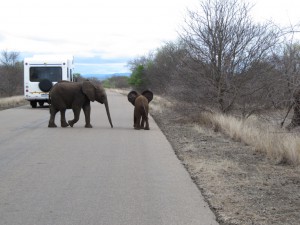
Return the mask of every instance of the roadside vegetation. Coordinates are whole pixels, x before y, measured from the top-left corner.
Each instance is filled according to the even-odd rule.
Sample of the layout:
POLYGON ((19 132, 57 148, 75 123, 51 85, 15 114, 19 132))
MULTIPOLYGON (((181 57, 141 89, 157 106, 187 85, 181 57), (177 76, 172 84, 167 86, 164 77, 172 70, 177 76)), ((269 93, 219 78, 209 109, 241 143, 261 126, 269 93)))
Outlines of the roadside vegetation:
POLYGON ((2 51, 0 54, 0 81, 1 79, 0 86, 0 98, 5 97, 9 97, 17 95, 22 95, 23 93, 23 64, 24 63, 19 60, 19 54, 18 52, 14 52, 2 51))
POLYGON ((299 128, 293 132, 288 132, 278 126, 279 122, 278 117, 283 114, 280 112, 267 112, 263 114, 252 115, 246 119, 232 114, 226 114, 219 112, 199 108, 191 103, 177 102, 176 99, 167 97, 155 96, 151 106, 151 111, 155 111, 155 114, 162 114, 166 110, 171 110, 175 108, 179 111, 186 111, 185 116, 187 118, 178 118, 178 120, 188 121, 190 123, 192 121, 194 125, 194 129, 209 129, 213 132, 219 132, 230 138, 236 142, 241 142, 249 146, 253 146, 255 150, 264 154, 276 164, 283 164, 300 165, 300 141, 299 128))
POLYGON ((19 59, 19 52, 9 52, 4 50, 0 54, 0 81, 1 79, 0 86, 0 110, 15 107, 26 104, 23 95, 22 97, 23 91, 23 63, 19 59))
POLYGON ((231 138, 235 141, 242 142, 250 146, 253 146, 256 150, 266 154, 268 158, 272 159, 277 163, 287 163, 296 165, 300 165, 300 137, 295 133, 289 133, 275 126, 265 122, 254 116, 246 120, 240 119, 233 116, 216 113, 202 113, 200 121, 210 125, 216 131, 222 132, 231 138))
POLYGON ((11 108, 27 104, 28 102, 25 100, 23 94, 22 96, 18 96, 8 97, 0 98, 0 110, 11 108))
POLYGON ((151 89, 154 93, 179 102, 178 108, 185 104, 195 105, 204 112, 199 114, 199 124, 210 124, 215 131, 223 132, 234 140, 243 142, 254 147, 276 161, 284 162, 296 165, 300 163, 300 141, 296 133, 289 133, 285 130, 280 128, 280 124, 283 119, 288 107, 293 101, 293 93, 299 88, 300 80, 300 42, 296 37, 300 31, 300 24, 287 27, 281 27, 269 20, 264 23, 255 23, 251 16, 252 5, 236 0, 205 0, 198 3, 199 7, 188 10, 185 21, 180 30, 178 40, 174 42, 169 42, 145 55, 136 58, 128 63, 132 73, 129 79, 131 85, 138 90, 151 89), (256 119, 264 117, 269 119, 256 119))
POLYGON ((125 76, 114 76, 109 78, 108 78, 103 81, 102 83, 105 88, 116 88, 123 89, 130 88, 130 86, 128 82, 128 80, 129 78, 125 76))

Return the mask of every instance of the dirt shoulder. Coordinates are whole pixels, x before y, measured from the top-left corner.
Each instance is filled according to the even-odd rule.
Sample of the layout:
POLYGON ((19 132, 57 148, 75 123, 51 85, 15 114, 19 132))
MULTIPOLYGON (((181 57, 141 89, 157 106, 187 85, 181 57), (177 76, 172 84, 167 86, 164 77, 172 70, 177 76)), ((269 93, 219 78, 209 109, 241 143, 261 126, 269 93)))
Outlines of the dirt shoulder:
POLYGON ((20 106, 25 105, 30 103, 28 101, 24 99, 24 96, 14 96, 12 97, 8 97, 0 98, 0 111, 3 110, 20 106))
POLYGON ((165 105, 159 108, 154 106, 151 110, 151 114, 171 144, 178 157, 184 165, 197 185, 216 216, 218 221, 222 225, 296 225, 300 224, 300 168, 284 164, 276 164, 267 158, 266 155, 256 151, 251 147, 239 142, 235 142, 223 135, 215 132, 209 128, 200 126, 197 120, 200 111, 196 107, 181 111, 176 107, 165 105))

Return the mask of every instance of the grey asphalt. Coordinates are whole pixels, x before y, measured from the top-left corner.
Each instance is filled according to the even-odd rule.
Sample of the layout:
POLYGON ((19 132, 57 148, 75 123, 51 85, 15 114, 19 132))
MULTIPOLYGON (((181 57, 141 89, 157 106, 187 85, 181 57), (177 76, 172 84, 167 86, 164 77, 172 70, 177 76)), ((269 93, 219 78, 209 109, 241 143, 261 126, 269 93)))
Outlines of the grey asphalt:
MULTIPOLYGON (((0 111, 0 225, 147 225, 214 225, 218 224, 213 214, 183 166, 177 158, 172 148, 152 118, 150 117, 150 131, 138 130, 133 130, 133 106, 128 102, 126 97, 113 92, 108 92, 108 97, 114 129, 110 128, 103 104, 92 103, 92 113, 91 117, 92 129, 84 128, 84 117, 82 111, 79 122, 72 128, 48 128, 49 108, 39 108, 33 109, 28 105, 12 109, 0 111)), ((67 114, 67 119, 71 119, 73 115, 70 109, 67 114)), ((55 121, 59 125, 60 117, 58 113, 55 121)))

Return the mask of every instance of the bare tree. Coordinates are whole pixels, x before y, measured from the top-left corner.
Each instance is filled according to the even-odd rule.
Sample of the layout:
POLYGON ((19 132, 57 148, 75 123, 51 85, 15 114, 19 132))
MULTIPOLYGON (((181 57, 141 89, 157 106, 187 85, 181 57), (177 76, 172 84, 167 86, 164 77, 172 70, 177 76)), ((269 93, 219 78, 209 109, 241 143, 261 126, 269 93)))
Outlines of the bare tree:
POLYGON ((280 78, 280 82, 282 87, 281 91, 283 92, 285 101, 289 102, 292 98, 294 92, 298 89, 299 89, 300 83, 300 43, 298 42, 291 42, 289 43, 284 43, 280 50, 275 55, 274 53, 273 59, 274 67, 279 71, 281 76, 280 78))
POLYGON ((199 85, 203 86, 208 93, 205 95, 218 104, 220 109, 224 112, 229 111, 233 107, 237 100, 243 96, 252 95, 258 91, 263 89, 263 85, 255 86, 249 85, 254 78, 254 74, 262 76, 269 68, 258 67, 257 65, 266 60, 270 55, 272 49, 277 43, 279 36, 279 30, 272 23, 260 24, 254 24, 249 14, 251 9, 249 4, 236 0, 207 0, 199 4, 201 9, 195 10, 189 10, 183 27, 183 31, 180 35, 182 39, 186 44, 191 57, 190 64, 196 64, 189 67, 198 69, 193 73, 197 73, 203 79, 199 85))
POLYGON ((15 52, 2 51, 0 57, 0 80, 1 78, 0 87, 0 96, 9 96, 18 95, 22 94, 23 90, 23 65, 22 63, 18 61, 19 53, 15 52))
POLYGON ((184 83, 184 78, 186 77, 181 77, 181 70, 183 66, 182 62, 187 53, 182 43, 178 42, 168 42, 163 46, 157 49, 155 53, 152 58, 152 60, 148 67, 147 66, 146 74, 148 81, 153 91, 164 94, 171 94, 174 92, 173 89, 178 89, 180 85, 184 83))
POLYGON ((18 61, 19 55, 19 53, 17 52, 11 51, 13 52, 3 51, 1 53, 0 63, 4 66, 15 66, 18 61))

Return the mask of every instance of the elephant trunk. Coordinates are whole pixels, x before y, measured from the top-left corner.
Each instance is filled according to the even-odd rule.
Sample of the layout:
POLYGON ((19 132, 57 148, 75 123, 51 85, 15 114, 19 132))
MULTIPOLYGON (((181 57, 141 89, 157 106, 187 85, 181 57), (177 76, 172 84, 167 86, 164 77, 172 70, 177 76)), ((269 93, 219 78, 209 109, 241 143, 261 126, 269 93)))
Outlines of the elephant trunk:
POLYGON ((106 111, 110 125, 111 125, 111 128, 113 128, 113 124, 112 123, 109 109, 108 103, 107 99, 104 104, 105 104, 106 111))

